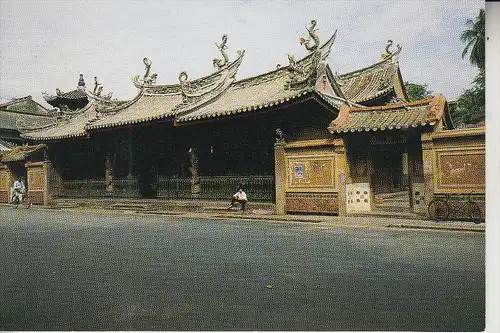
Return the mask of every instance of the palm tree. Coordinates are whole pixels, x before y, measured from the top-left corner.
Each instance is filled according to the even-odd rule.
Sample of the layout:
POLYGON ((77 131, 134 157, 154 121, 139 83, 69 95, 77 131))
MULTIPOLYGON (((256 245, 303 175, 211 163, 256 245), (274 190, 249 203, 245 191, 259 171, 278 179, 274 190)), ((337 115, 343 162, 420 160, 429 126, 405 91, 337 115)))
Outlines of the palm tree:
POLYGON ((470 52, 469 61, 474 65, 478 66, 480 70, 485 70, 485 13, 484 9, 480 9, 479 13, 475 20, 475 21, 468 19, 466 24, 469 28, 462 33, 460 38, 462 41, 467 43, 464 49, 462 55, 462 59, 470 52))

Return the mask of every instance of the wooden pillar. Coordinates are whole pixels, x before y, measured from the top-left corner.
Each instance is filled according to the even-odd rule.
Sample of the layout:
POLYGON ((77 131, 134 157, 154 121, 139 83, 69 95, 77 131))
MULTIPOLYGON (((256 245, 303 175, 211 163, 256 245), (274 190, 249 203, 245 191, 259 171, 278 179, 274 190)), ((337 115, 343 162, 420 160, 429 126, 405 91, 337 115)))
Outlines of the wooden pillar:
POLYGON ((133 164, 133 150, 132 131, 132 127, 128 128, 127 146, 128 152, 128 160, 127 158, 128 166, 128 170, 127 179, 131 179, 133 178, 132 174, 133 164))
POLYGON ((424 191, 425 202, 427 203, 431 201, 433 197, 434 193, 434 157, 433 144, 431 134, 433 133, 421 133, 422 150, 423 172, 425 188, 424 187, 425 193, 424 191))
POLYGON ((285 142, 275 142, 275 176, 276 210, 276 215, 285 215, 285 190, 286 174, 285 151, 285 142))
POLYGON ((336 168, 335 173, 337 180, 336 187, 338 191, 338 216, 347 216, 347 203, 346 184, 348 180, 349 174, 349 168, 346 149, 344 139, 334 139, 334 148, 336 163, 335 162, 336 168))
POLYGON ((106 192, 113 192, 113 186, 114 166, 114 161, 113 155, 111 151, 107 151, 109 152, 106 152, 105 163, 105 176, 106 192))
POLYGON ((195 148, 190 148, 189 153, 190 153, 190 157, 191 165, 189 169, 191 173, 191 197, 194 199, 199 199, 200 197, 201 190, 201 186, 199 178, 199 163, 198 150, 195 148))

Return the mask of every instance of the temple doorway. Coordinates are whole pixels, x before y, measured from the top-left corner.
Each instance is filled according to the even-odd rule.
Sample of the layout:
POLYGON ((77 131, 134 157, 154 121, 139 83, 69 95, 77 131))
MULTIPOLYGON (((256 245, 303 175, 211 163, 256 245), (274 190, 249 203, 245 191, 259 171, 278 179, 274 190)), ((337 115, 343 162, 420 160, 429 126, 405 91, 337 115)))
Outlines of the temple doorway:
POLYGON ((408 161, 408 155, 405 150, 406 145, 402 144, 388 144, 386 145, 374 145, 372 156, 372 169, 371 182, 374 195, 374 209, 381 211, 411 211, 410 203, 411 201, 409 188, 408 161))

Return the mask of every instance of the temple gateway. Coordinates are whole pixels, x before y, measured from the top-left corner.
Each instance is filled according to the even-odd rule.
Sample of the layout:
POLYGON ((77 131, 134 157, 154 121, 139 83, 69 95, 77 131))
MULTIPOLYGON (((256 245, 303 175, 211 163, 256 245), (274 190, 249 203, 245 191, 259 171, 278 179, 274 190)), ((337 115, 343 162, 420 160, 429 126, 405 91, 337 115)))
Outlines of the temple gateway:
POLYGON ((253 77, 237 80, 236 76, 246 51, 231 52, 226 34, 217 45, 222 57, 213 61, 214 73, 192 80, 186 72, 180 72, 177 84, 156 84, 158 75, 151 70, 152 62, 144 57, 145 73, 132 79, 138 93, 132 100, 119 101, 104 92, 96 77, 92 88, 87 88, 81 76, 77 91, 47 98, 56 105, 65 105, 50 124, 25 129, 21 136, 34 143, 47 146, 41 174, 46 189, 44 203, 58 197, 106 197, 226 200, 241 182, 251 201, 275 202, 277 213, 300 212, 332 213, 341 215, 364 213, 384 208, 384 202, 392 198, 402 205, 396 209, 426 215, 428 202, 435 196, 473 193, 474 200, 484 206, 484 128, 454 130, 445 98, 440 96, 409 103, 397 58, 402 48, 389 41, 378 61, 358 70, 341 74, 334 72, 326 61, 336 37, 336 31, 322 44, 315 30, 316 22, 312 20, 307 30, 308 37, 300 40, 306 51, 303 57, 288 56, 289 64, 253 77))

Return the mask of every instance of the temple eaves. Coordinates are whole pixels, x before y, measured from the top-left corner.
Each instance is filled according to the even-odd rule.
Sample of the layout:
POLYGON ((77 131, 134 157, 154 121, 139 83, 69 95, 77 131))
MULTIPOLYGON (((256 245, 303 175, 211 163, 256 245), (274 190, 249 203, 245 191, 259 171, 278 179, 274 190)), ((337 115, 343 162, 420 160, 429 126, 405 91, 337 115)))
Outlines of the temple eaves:
MULTIPOLYGON (((53 129, 58 135, 49 135, 50 129, 39 131, 31 138, 42 140, 46 137, 56 138, 71 137, 71 131, 77 136, 83 136, 88 131, 105 128, 117 127, 168 118, 176 123, 187 123, 204 119, 224 117, 258 110, 279 105, 312 94, 336 110, 340 110, 342 106, 363 107, 364 103, 387 96, 387 100, 392 96, 405 97, 401 87, 398 59, 400 47, 393 53, 387 46, 383 59, 375 64, 352 72, 339 75, 333 74, 326 61, 336 36, 336 32, 323 44, 319 45, 319 39, 315 33, 315 21, 311 21, 308 31, 310 38, 300 40, 310 54, 296 61, 292 56, 293 63, 259 75, 237 81, 235 77, 244 55, 244 51, 238 51, 236 59, 231 62, 226 52, 227 35, 223 36, 221 45, 216 43, 224 58, 212 60, 217 70, 211 74, 195 80, 188 80, 188 74, 182 71, 179 77, 179 83, 166 85, 156 83, 157 75, 151 71, 151 61, 144 57, 145 72, 144 76, 134 76, 133 83, 140 90, 134 99, 127 101, 115 101, 87 89, 83 90, 89 99, 93 101, 92 106, 83 110, 85 121, 80 116, 58 124, 53 129)), ((32 133, 24 133, 27 138, 32 133)))

